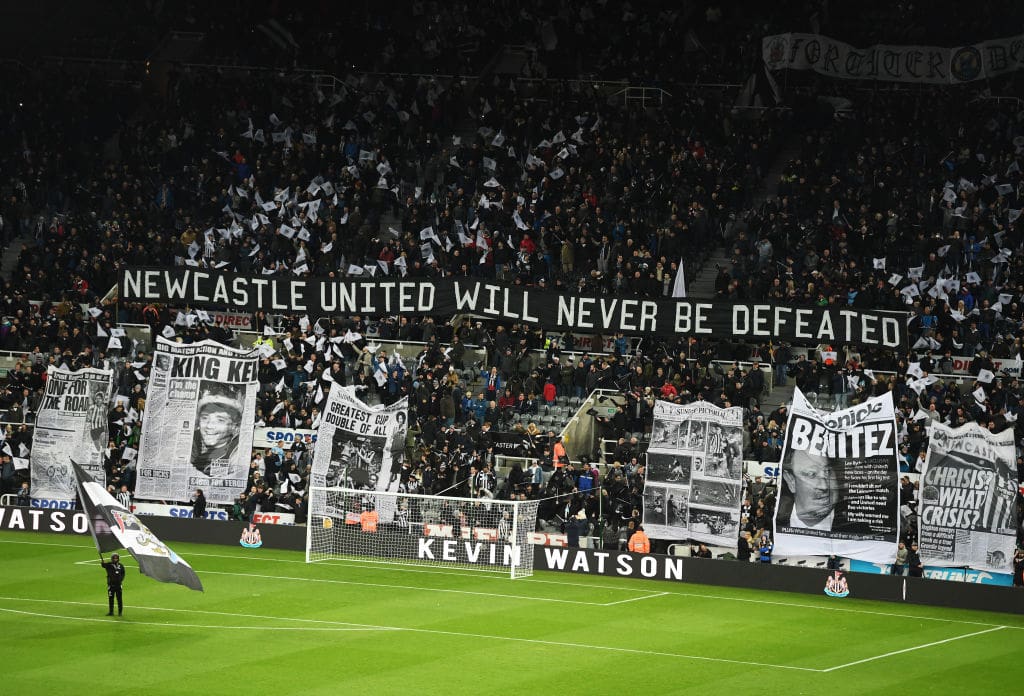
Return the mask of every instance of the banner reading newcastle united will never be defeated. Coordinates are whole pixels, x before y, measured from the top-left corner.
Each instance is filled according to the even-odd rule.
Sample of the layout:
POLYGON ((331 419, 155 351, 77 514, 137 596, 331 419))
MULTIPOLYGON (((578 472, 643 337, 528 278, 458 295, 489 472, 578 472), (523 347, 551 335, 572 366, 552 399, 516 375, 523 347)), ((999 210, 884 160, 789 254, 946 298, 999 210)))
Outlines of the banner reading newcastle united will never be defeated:
POLYGON ((616 296, 583 296, 573 292, 560 293, 469 278, 449 279, 393 279, 359 280, 273 276, 250 276, 176 268, 171 269, 129 268, 122 271, 118 298, 123 301, 186 303, 190 306, 211 306, 225 309, 308 314, 312 317, 340 314, 371 314, 448 315, 468 313, 521 322, 555 330, 643 333, 657 335, 690 334, 784 339, 800 342, 855 343, 867 346, 901 347, 906 345, 905 319, 899 314, 858 311, 846 308, 795 307, 766 303, 739 304, 668 299, 625 298, 616 296))

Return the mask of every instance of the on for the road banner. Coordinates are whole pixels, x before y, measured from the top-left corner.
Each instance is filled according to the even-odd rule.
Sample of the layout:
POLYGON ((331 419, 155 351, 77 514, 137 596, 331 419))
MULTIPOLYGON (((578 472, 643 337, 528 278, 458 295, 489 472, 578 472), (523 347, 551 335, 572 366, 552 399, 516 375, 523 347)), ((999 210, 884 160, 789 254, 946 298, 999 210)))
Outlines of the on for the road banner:
POLYGON ((1013 428, 995 434, 974 422, 956 429, 940 424, 931 426, 929 445, 920 485, 919 534, 919 550, 924 565, 955 567, 963 566, 978 570, 1003 573, 1012 573, 1014 549, 1016 545, 1015 504, 1018 486, 1013 428))
POLYGON ((891 392, 836 412, 819 411, 809 404, 798 388, 794 393, 781 464, 781 485, 775 515, 775 552, 779 554, 814 555, 837 555, 870 562, 891 563, 895 553, 899 532, 895 412, 891 392))
POLYGON ((72 458, 96 480, 105 485, 104 457, 108 443, 108 414, 112 392, 113 371, 90 368, 74 371, 49 366, 47 374, 47 382, 37 416, 30 455, 31 496, 37 499, 70 501, 76 498, 76 483, 71 462, 72 458))
POLYGON ((906 322, 902 313, 865 312, 848 308, 796 307, 767 303, 714 303, 675 299, 654 299, 611 296, 586 296, 571 292, 561 293, 473 279, 408 279, 384 278, 367 281, 327 278, 298 278, 282 276, 250 276, 182 268, 157 269, 132 267, 122 270, 119 286, 120 301, 163 302, 250 312, 260 310, 326 316, 356 314, 449 315, 467 313, 543 327, 550 330, 660 335, 731 335, 738 338, 772 338, 808 343, 843 343, 900 348, 907 344, 906 322))
POLYGON ((256 397, 258 390, 258 353, 254 350, 237 350, 209 340, 193 344, 177 344, 159 338, 153 360, 138 458, 136 493, 140 498, 179 501, 188 501, 196 489, 203 489, 206 499, 213 503, 231 503, 243 491, 247 480, 253 438, 256 397))
POLYGON ((333 486, 381 491, 397 491, 400 483, 399 476, 405 457, 408 410, 406 397, 389 406, 369 406, 357 397, 354 387, 342 387, 332 382, 317 434, 312 463, 311 484, 318 486, 333 486))
POLYGON ((649 537, 659 539, 689 539, 725 546, 734 546, 739 531, 743 465, 742 448, 743 410, 737 407, 723 409, 704 401, 682 406, 663 401, 656 401, 650 446, 647 453, 646 476, 643 499, 643 524, 649 537))

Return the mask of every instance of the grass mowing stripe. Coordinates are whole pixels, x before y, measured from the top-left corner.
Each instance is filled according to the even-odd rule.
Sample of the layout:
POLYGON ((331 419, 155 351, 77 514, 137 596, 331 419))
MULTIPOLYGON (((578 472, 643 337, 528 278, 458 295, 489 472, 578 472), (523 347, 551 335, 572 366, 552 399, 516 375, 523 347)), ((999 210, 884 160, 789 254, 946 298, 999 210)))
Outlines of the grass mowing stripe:
MULTIPOLYGON (((119 615, 116 621, 134 626, 153 626, 167 628, 254 630, 277 631, 303 631, 336 632, 382 631, 399 630, 388 628, 305 626, 292 627, 240 625, 215 625, 195 623, 191 624, 181 623, 136 621, 119 615)), ((0 611, 13 614, 69 621, 110 623, 115 621, 114 617, 103 618, 41 613, 0 607, 0 611)))
MULTIPOLYGON (((137 606, 133 605, 132 610, 199 614, 217 616, 224 616, 236 618, 250 618, 264 620, 289 621, 361 628, 372 630, 403 630, 395 627, 349 622, 286 616, 275 616, 196 609, 187 609, 167 607, 137 606)), ((0 596, 0 600, 7 601, 14 601, 96 607, 106 607, 106 603, 65 600, 0 596)))
POLYGON ((604 603, 591 602, 557 598, 540 597, 454 589, 450 588, 437 588, 409 585, 403 585, 322 578, 314 578, 220 571, 202 570, 197 572, 201 575, 218 575, 259 578, 264 579, 334 584, 430 592, 447 593, 509 599, 524 601, 536 601, 591 606, 605 606, 604 603))
MULTIPOLYGON (((1024 626, 1006 625, 986 622, 913 614, 801 603, 691 592, 668 591, 662 594, 727 601, 858 614, 862 614, 991 627, 1000 627, 1012 630, 1024 630, 1024 626)), ((586 588, 595 588, 638 592, 638 590, 611 585, 604 585, 537 578, 537 576, 517 580, 519 584, 541 583, 586 588)), ((257 561, 299 563, 306 565, 305 560, 281 559, 229 554, 215 554, 196 552, 187 555, 217 558, 257 561)), ((454 573, 433 569, 410 569, 388 568, 389 571, 414 572, 457 575, 464 577, 476 577, 507 581, 508 577, 490 576, 483 574, 454 573)), ((89 549, 96 548, 90 545, 0 539, 0 543, 21 544, 89 549)), ((327 562, 324 564, 344 566, 351 564, 327 562)))
MULTIPOLYGON (((572 649, 596 650, 655 657, 702 661, 808 672, 822 672, 820 669, 743 660, 684 654, 633 648, 527 638, 414 627, 352 624, 348 629, 323 627, 324 631, 339 630, 394 631, 477 639, 505 641, 572 649)), ((105 623, 111 623, 111 618, 79 617, 16 610, 0 607, 0 611, 39 617, 105 623)), ((173 623, 124 621, 128 624, 167 627, 208 628, 223 628, 219 626, 210 626, 199 624, 177 624, 173 623)), ((100 603, 75 602, 64 600, 56 600, 0 597, 0 600, 35 601, 59 604, 81 605, 103 607, 100 603)), ((164 609, 144 607, 136 607, 136 609, 153 609, 186 613, 228 615, 238 617, 243 614, 183 609, 164 609)), ((258 617, 267 619, 296 620, 288 617, 258 617)), ((250 626, 222 627, 249 630, 250 626)), ((316 630, 314 627, 290 627, 294 629, 304 629, 316 630)), ((265 627, 279 630, 288 627, 265 627)))
POLYGON ((996 626, 996 627, 968 634, 962 635, 890 652, 875 656, 820 670, 827 673, 857 665, 882 659, 893 656, 927 648, 985 634, 990 633, 1008 628, 1007 626, 996 626))

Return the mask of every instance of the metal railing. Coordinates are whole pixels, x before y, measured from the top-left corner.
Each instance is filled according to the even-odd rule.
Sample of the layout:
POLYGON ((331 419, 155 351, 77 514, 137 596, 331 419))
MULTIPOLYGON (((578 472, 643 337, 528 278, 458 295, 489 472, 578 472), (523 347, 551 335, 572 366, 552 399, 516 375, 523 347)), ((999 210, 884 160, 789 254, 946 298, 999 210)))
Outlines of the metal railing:
POLYGON ((628 86, 615 94, 614 96, 622 96, 624 106, 638 105, 642 108, 647 108, 655 103, 659 106, 663 105, 665 99, 673 97, 670 93, 658 87, 628 86))

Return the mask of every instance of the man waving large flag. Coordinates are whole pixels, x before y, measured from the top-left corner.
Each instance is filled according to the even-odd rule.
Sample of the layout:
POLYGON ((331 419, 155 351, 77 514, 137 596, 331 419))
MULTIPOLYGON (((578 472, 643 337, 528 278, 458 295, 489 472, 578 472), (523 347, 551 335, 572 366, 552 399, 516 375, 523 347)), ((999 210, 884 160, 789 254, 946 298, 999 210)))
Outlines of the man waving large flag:
POLYGON ((184 585, 192 589, 202 591, 202 585, 197 575, 189 565, 162 542, 133 514, 90 477, 78 464, 72 461, 76 477, 80 501, 86 514, 89 527, 100 554, 122 548, 127 549, 139 564, 140 572, 162 582, 172 582, 184 585))

